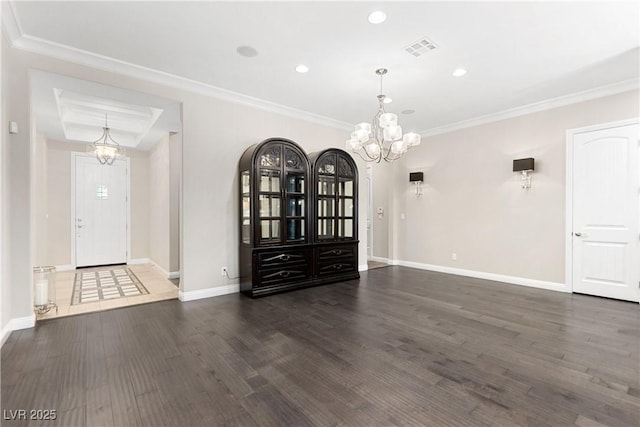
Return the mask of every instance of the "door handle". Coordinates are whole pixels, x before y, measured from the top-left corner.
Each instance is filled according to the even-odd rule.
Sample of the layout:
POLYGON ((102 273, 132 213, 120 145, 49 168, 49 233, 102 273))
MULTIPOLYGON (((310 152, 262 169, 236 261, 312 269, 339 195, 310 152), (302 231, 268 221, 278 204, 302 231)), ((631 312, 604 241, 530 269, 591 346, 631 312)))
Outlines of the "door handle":
POLYGON ((582 235, 583 234, 579 232, 576 232, 573 234, 577 237, 581 237, 582 235))

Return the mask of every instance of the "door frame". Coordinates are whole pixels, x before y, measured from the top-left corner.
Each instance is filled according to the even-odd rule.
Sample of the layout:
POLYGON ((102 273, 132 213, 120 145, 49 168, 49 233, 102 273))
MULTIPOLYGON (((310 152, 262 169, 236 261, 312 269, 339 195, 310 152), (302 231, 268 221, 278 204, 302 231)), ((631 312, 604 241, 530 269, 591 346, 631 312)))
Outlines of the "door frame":
POLYGON ((366 219, 368 227, 367 232, 367 261, 373 257, 373 232, 374 234, 373 225, 374 224, 373 217, 373 168, 371 165, 367 165, 366 168, 367 192, 368 192, 367 209, 367 219, 366 219))
MULTIPOLYGON (((70 170, 71 192, 70 228, 71 236, 70 242, 71 260, 71 264, 72 268, 76 269, 76 234, 75 230, 76 206, 76 159, 79 157, 90 157, 95 158, 95 154, 88 152, 71 152, 71 166, 70 170)), ((131 186, 130 157, 123 157, 115 161, 125 161, 126 169, 126 202, 126 260, 128 264, 131 260, 131 192, 130 194, 131 186)), ((107 164, 101 166, 109 167, 107 164)))
POLYGON ((565 282, 567 291, 573 294, 573 194, 573 162, 574 148, 573 144, 574 136, 578 134, 583 133, 631 125, 640 124, 640 118, 633 118, 624 120, 571 129, 566 131, 566 176, 565 180, 566 184, 565 201, 565 282))

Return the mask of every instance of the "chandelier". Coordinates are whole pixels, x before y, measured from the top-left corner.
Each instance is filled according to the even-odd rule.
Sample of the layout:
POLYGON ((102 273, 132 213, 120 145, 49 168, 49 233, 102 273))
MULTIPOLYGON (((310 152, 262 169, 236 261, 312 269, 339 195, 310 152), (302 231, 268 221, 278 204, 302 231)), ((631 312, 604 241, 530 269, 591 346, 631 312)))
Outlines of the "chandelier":
POLYGON ((90 145, 90 149, 94 151, 97 159, 103 165, 112 165, 121 152, 120 145, 111 137, 109 128, 107 122, 107 116, 105 113, 105 125, 103 128, 103 132, 102 136, 90 145))
POLYGON ((378 163, 382 160, 390 162, 398 159, 412 147, 421 144, 421 135, 411 132, 403 135, 401 127, 398 123, 398 115, 385 112, 384 104, 391 101, 382 92, 382 78, 389 71, 385 68, 378 68, 375 73, 380 77, 380 93, 377 97, 379 105, 378 113, 374 116, 372 123, 363 122, 355 125, 355 131, 351 133, 351 138, 346 141, 347 149, 357 154, 365 161, 378 163))

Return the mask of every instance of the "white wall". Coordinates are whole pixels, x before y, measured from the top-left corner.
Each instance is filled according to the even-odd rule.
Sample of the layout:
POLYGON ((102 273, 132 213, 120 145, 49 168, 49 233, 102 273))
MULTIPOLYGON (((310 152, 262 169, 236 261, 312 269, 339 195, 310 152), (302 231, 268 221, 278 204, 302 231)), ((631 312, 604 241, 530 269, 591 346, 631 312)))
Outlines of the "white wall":
POLYGON ((149 250, 150 246, 149 235, 150 231, 149 224, 150 214, 149 205, 150 201, 149 192, 149 184, 150 180, 149 167, 149 152, 127 149, 126 155, 130 160, 130 185, 131 197, 130 201, 131 223, 131 252, 128 257, 133 260, 138 259, 145 259, 149 257, 149 250))
POLYGON ((6 49, 5 45, 6 41, 4 33, 0 36, 0 101, 1 105, 0 144, 0 329, 2 336, 0 336, 1 344, 6 338, 9 327, 9 323, 12 317, 11 308, 11 292, 9 268, 9 258, 8 253, 10 242, 9 237, 8 204, 9 193, 8 180, 8 140, 9 136, 8 131, 8 123, 9 119, 8 110, 9 101, 7 88, 9 83, 7 68, 7 61, 5 61, 3 53, 6 49))
POLYGON ((3 115, 3 162, 2 167, 3 183, 3 226, 2 231, 3 249, 3 288, 10 297, 3 301, 3 326, 10 322, 4 318, 13 320, 29 317, 33 318, 31 291, 32 275, 30 179, 31 164, 30 159, 30 147, 31 139, 29 113, 29 99, 26 69, 14 59, 13 49, 9 48, 3 31, 2 42, 2 61, 3 115), (16 121, 21 132, 13 135, 8 134, 7 124, 8 120, 16 121))
POLYGON ((46 136, 36 133, 33 154, 33 181, 32 191, 34 192, 33 203, 34 235, 34 265, 38 266, 53 265, 48 263, 47 245, 39 242, 48 242, 48 227, 47 223, 48 213, 48 195, 47 152, 48 146, 46 136))
POLYGON ((166 135, 149 153, 149 234, 149 258, 165 272, 170 272, 170 177, 170 146, 169 135, 166 135))
MULTIPOLYGON (((29 124, 29 98, 28 69, 33 68, 173 99, 183 104, 182 163, 182 216, 181 291, 185 293, 228 285, 232 282, 219 275, 221 266, 229 266, 231 276, 237 273, 238 256, 237 191, 237 161, 247 147, 268 137, 279 136, 290 138, 297 142, 308 152, 331 147, 343 147, 346 131, 274 113, 144 81, 9 48, 2 50, 3 59, 10 63, 12 100, 8 108, 10 114, 22 123, 29 124)), ((28 193, 30 160, 28 150, 31 140, 28 131, 15 138, 18 150, 10 153, 11 164, 15 166, 15 173, 10 176, 13 191, 11 224, 11 253, 18 260, 12 273, 13 317, 31 314, 30 293, 31 273, 29 240, 31 211, 28 200, 19 200, 18 195, 28 193)), ((360 264, 366 263, 366 234, 364 221, 360 221, 360 264)), ((360 164, 360 188, 364 188, 366 181, 364 166, 360 164)), ((361 216, 366 214, 366 201, 361 196, 360 205, 361 216)), ((143 218, 132 218, 132 227, 138 222, 143 218)))
POLYGON ((631 118, 639 116, 639 91, 628 92, 426 138, 420 146, 413 149, 400 161, 395 177, 397 214, 392 218, 398 234, 394 239, 398 244, 393 257, 398 260, 560 283, 564 283, 565 255, 565 133, 568 129, 631 118), (535 168, 531 190, 521 190, 518 175, 512 172, 512 160, 525 157, 535 157, 535 168), (424 196, 415 197, 408 176, 411 171, 424 171, 424 196), (451 259, 452 252, 457 253, 457 262, 451 259), (400 220, 400 213, 406 213, 406 220, 400 220))
POLYGON ((389 237, 390 231, 389 224, 391 216, 390 213, 390 199, 393 188, 393 183, 390 179, 393 164, 381 163, 372 165, 373 199, 372 225, 373 231, 373 256, 379 258, 389 258, 389 237), (378 208, 383 208, 383 215, 377 214, 378 208))
POLYGON ((180 219, 181 191, 182 157, 182 139, 181 134, 170 134, 169 140, 170 182, 170 188, 169 213, 170 217, 169 258, 169 268, 168 272, 174 276, 180 273, 180 219))

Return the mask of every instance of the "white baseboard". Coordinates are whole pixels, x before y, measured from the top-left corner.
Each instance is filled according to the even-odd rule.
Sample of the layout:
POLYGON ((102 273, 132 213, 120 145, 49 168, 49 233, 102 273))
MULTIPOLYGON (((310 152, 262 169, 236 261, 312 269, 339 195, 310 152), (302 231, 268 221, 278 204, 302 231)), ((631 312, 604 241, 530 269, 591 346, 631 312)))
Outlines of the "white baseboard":
POLYGON ((150 259, 149 258, 149 263, 159 270, 164 277, 168 277, 169 273, 168 271, 163 268, 157 263, 154 260, 150 259))
POLYGON ((0 336, 1 342, 0 346, 4 345, 5 342, 8 338, 12 331, 11 326, 11 320, 9 320, 5 326, 0 332, 0 336))
POLYGON ((366 264, 360 264, 358 267, 358 271, 367 271, 368 269, 368 265, 366 264))
POLYGON ((179 300, 183 302, 190 301, 207 298, 220 296, 239 292, 239 284, 233 284, 198 290, 185 292, 179 289, 179 300))
POLYGON ((35 314, 32 315, 18 318, 11 319, 5 326, 0 333, 1 335, 1 342, 0 346, 3 345, 13 331, 30 328, 34 327, 36 319, 35 314))
POLYGON ((148 258, 138 258, 136 259, 131 259, 127 261, 127 264, 132 264, 130 265, 139 264, 147 264, 151 263, 150 259, 148 258))
POLYGON ((387 258, 374 256, 370 256, 369 258, 368 256, 368 260, 372 261, 385 263, 389 264, 389 259, 387 258))
POLYGON ((173 272, 169 272, 163 268, 158 264, 154 261, 150 259, 149 262, 151 264, 160 270, 163 275, 164 276, 168 279, 176 279, 180 277, 180 272, 178 271, 173 272))
POLYGON ((506 275, 469 270, 451 267, 412 262, 408 261, 394 260, 393 262, 398 263, 392 265, 399 265, 408 267, 457 275, 483 279, 530 287, 569 293, 571 292, 564 283, 559 283, 506 275))
POLYGON ((66 264, 68 265, 55 265, 56 271, 68 271, 75 270, 75 266, 71 264, 66 264))

